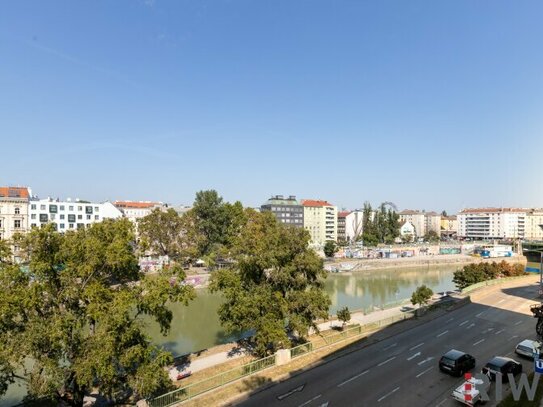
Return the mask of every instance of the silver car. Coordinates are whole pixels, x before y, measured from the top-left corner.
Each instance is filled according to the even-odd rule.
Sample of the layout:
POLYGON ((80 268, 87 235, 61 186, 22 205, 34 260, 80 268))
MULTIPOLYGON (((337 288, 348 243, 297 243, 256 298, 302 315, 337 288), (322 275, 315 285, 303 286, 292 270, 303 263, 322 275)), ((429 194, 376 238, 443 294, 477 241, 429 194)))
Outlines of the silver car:
POLYGON ((518 355, 524 356, 533 359, 535 354, 539 354, 542 343, 534 340, 526 339, 521 342, 516 346, 515 351, 518 355))

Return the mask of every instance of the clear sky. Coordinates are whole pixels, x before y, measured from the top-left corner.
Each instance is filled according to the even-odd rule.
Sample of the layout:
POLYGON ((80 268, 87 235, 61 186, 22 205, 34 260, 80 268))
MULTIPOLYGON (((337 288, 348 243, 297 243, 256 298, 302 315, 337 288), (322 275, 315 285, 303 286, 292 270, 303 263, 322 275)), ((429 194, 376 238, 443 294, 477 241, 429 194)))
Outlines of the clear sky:
POLYGON ((469 206, 543 206, 543 1, 404 1, 285 1, 162 1, 17 1, 0 3, 0 184, 29 185, 37 195, 66 198, 160 200, 176 204, 192 202, 196 190, 215 188, 228 200, 241 200, 245 205, 258 206, 272 194, 294 194, 301 198, 326 199, 341 207, 354 208, 365 202, 393 201, 401 208, 456 211, 469 206))

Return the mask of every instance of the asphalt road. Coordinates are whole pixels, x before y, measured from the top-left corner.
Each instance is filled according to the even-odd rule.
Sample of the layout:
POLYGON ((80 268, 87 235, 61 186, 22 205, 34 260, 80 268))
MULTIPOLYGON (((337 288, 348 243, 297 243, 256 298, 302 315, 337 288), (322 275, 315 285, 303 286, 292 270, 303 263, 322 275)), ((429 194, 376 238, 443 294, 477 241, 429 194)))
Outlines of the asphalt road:
MULTIPOLYGON (((472 303, 418 326, 302 373, 292 378, 253 395, 237 404, 245 407, 262 406, 289 407, 378 406, 460 406, 451 396, 453 389, 462 383, 463 379, 442 374, 438 368, 438 360, 442 354, 453 348, 472 354, 477 360, 475 371, 479 372, 484 364, 494 356, 509 356, 523 363, 525 373, 533 370, 533 362, 514 355, 514 346, 523 339, 536 339, 535 320, 529 310, 529 306, 537 301, 537 278, 533 277, 523 281, 490 287, 472 295, 472 303)), ((489 406, 495 405, 492 384, 489 406)))

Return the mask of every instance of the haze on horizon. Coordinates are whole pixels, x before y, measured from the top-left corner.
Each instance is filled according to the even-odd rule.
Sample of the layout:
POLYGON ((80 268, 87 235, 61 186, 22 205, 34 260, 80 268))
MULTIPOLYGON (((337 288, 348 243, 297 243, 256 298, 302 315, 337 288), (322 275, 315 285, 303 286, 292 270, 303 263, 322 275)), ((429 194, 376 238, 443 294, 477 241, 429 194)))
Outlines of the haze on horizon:
POLYGON ((358 208, 365 200, 375 204, 389 200, 404 208, 455 212, 465 207, 488 206, 543 207, 543 54, 541 50, 543 3, 495 1, 371 1, 367 2, 283 1, 276 2, 127 0, 114 2, 30 1, 4 2, 0 7, 0 138, 1 142, 0 185, 28 185, 41 197, 76 197, 94 200, 156 200, 177 204, 190 204, 197 190, 215 188, 227 200, 257 207, 273 194, 328 200, 341 208, 358 208))

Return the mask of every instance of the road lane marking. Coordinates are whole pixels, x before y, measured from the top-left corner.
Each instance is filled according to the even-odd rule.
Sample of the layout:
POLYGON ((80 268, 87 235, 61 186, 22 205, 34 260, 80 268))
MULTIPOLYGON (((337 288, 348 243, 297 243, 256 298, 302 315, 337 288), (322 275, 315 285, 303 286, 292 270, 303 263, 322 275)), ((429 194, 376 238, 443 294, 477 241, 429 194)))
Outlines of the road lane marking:
POLYGON ((520 324, 524 322, 521 320, 519 321, 518 321, 514 324, 515 326, 520 324))
POLYGON ((379 363, 378 366, 382 366, 387 363, 396 358, 396 356, 394 356, 388 359, 383 362, 379 363))
POLYGON ((302 407, 307 405, 316 400, 322 396, 321 394, 320 394, 316 396, 310 400, 307 401, 299 405, 299 407, 302 407))
POLYGON ((328 407, 329 403, 330 402, 326 402, 322 404, 318 407, 328 407))
POLYGON ((447 330, 437 335, 436 338, 440 337, 448 333, 449 331, 447 330))
POLYGON ((459 326, 463 326, 465 324, 469 322, 469 320, 467 320, 459 324, 459 326))
POLYGON ((430 367, 428 368, 417 375, 416 374, 416 378, 418 378, 423 375, 429 371, 433 369, 433 367, 430 367))
POLYGON ((301 392, 304 389, 305 385, 306 384, 302 384, 302 385, 297 387, 282 395, 278 396, 277 395, 277 399, 282 400, 285 398, 286 398, 297 392, 301 392))
POLYGON ((495 335, 497 335, 503 332, 504 332, 505 329, 502 329, 500 330, 496 332, 495 331, 495 335))
POLYGON ((390 392, 383 396, 379 399, 378 398, 378 402, 380 402, 386 398, 400 389, 400 387, 398 387, 396 388, 390 392))
POLYGON ((446 399, 442 400, 438 405, 437 403, 436 407, 439 407, 446 402, 447 402, 448 399, 446 399))
POLYGON ((454 316, 453 318, 450 318, 450 319, 445 322, 448 323, 454 320, 454 316))
POLYGON ((518 335, 515 335, 510 338, 507 340, 509 341, 515 338, 518 338, 518 335))
POLYGON ((415 346, 413 346, 413 347, 409 349, 411 351, 425 344, 423 343, 425 342, 423 342, 415 346))
POLYGON ((466 329, 469 329, 475 326, 475 323, 473 323, 469 325, 466 329))
POLYGON ((476 317, 480 317, 485 311, 483 311, 477 314, 476 313, 476 317))
POLYGON ((352 377, 337 385, 337 387, 341 387, 346 384, 356 379, 369 372, 369 370, 364 371, 352 377))
POLYGON ((485 339, 482 339, 478 341, 473 344, 473 346, 475 346, 485 341, 485 339))
POLYGON ((393 347, 397 346, 397 343, 395 343, 393 344, 388 346, 384 348, 383 349, 383 350, 387 350, 393 347))
POLYGON ((507 300, 503 299, 499 301, 498 300, 497 304, 501 304, 503 302, 507 300))
POLYGON ((424 360, 418 363, 419 366, 425 363, 434 359, 434 357, 429 357, 424 360))
POLYGON ((407 361, 410 361, 418 356, 422 355, 421 354, 421 352, 418 352, 416 353, 411 356, 407 358, 407 361))

